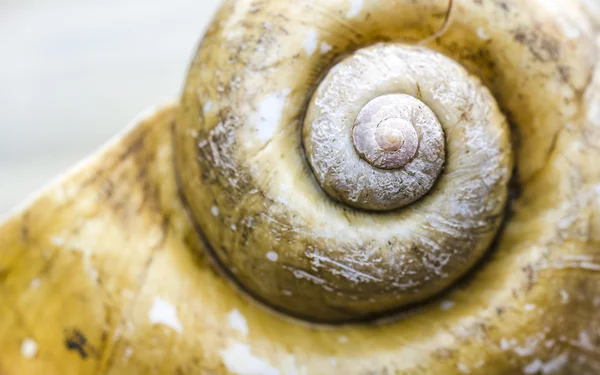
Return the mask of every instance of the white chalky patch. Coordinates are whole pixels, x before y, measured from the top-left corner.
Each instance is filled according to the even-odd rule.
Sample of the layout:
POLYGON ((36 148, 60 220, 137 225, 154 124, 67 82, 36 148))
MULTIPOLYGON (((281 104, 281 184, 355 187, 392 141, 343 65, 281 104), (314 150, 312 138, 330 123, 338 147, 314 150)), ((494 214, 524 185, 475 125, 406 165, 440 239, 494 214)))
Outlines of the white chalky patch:
POLYGON ((22 342, 21 347, 21 353, 24 358, 31 359, 37 354, 38 348, 36 341, 30 338, 27 338, 22 342))
POLYGON ((211 102, 210 100, 206 102, 203 107, 203 113, 206 114, 209 112, 212 107, 212 100, 211 102))
POLYGON ((63 237, 57 236, 52 236, 50 239, 50 240, 54 245, 59 246, 63 246, 65 243, 65 241, 63 237))
POLYGON ((268 251, 266 255, 267 259, 273 262, 276 262, 278 259, 278 254, 272 251, 268 251))
POLYGON ((308 56, 312 56, 316 50, 318 45, 319 33, 314 30, 309 30, 303 45, 305 51, 308 56))
POLYGON ((175 307, 166 301, 159 298, 155 298, 152 306, 148 314, 148 317, 151 324, 161 324, 171 328, 180 333, 183 332, 183 328, 179 320, 177 315, 177 311, 175 307))
POLYGON ((227 17, 219 24, 225 30, 229 30, 228 34, 234 34, 232 35, 226 35, 229 37, 233 37, 235 36, 234 32, 244 28, 237 27, 233 27, 241 22, 248 13, 249 12, 253 11, 254 7, 253 2, 234 2, 233 10, 231 9, 227 17))
POLYGON ((483 40, 489 40, 490 38, 490 37, 485 31, 483 28, 484 27, 479 27, 476 29, 476 33, 479 38, 483 40))
POLYGON ((338 338, 338 342, 341 343, 347 343, 349 341, 347 337, 345 336, 339 336, 338 338))
POLYGON ((255 121, 258 135, 258 137, 263 144, 271 140, 275 133, 281 119, 285 105, 285 102, 287 97, 291 91, 290 89, 285 89, 280 92, 267 95, 259 104, 257 113, 255 117, 255 121))
POLYGON ((535 309, 536 307, 536 305, 534 304, 527 304, 524 306, 524 310, 527 311, 531 311, 535 309))
POLYGON ((595 347, 590 338, 589 334, 585 331, 581 331, 579 334, 579 343, 578 341, 579 346, 583 348, 592 351, 596 350, 595 349, 595 347))
POLYGON ((452 309, 455 305, 454 301, 446 300, 440 304, 440 308, 443 310, 448 310, 452 309))
POLYGON ((118 341, 122 335, 122 334, 124 330, 124 326, 125 326, 124 322, 120 322, 114 329, 112 337, 113 341, 118 341))
POLYGON ((462 373, 467 374, 471 373, 470 372, 469 368, 465 365, 461 363, 459 363, 457 365, 457 369, 462 373))
POLYGON ((583 269, 591 270, 596 271, 600 271, 600 265, 594 263, 588 262, 581 262, 580 264, 579 262, 579 267, 583 269))
POLYGON ((228 371, 237 375, 280 375, 280 371, 263 359, 257 356, 253 355, 248 345, 236 342, 231 344, 224 350, 220 352, 220 357, 228 371))
POLYGON ((88 273, 88 274, 92 280, 97 281, 99 280, 99 273, 97 269, 93 268, 90 266, 87 271, 88 273))
POLYGON ((130 358, 133 354, 133 349, 130 347, 126 347, 124 351, 123 358, 126 359, 130 358))
POLYGON ((245 318, 238 309, 234 309, 228 313, 228 323, 229 327, 240 332, 245 336, 249 335, 248 334, 248 330, 247 323, 245 318))
POLYGON ((38 278, 34 278, 36 279, 32 279, 30 283, 30 287, 33 289, 38 289, 41 284, 41 280, 38 278))
POLYGON ((361 11, 363 6, 363 0, 350 0, 351 6, 347 13, 346 12, 346 17, 351 19, 352 18, 356 17, 361 11))
POLYGON ((569 300, 569 294, 564 290, 560 290, 561 300, 563 304, 568 302, 569 300))
MULTIPOLYGON (((550 11, 556 24, 561 28, 565 36, 570 39, 576 39, 580 37, 583 32, 592 32, 590 23, 585 20, 582 20, 577 7, 570 7, 564 6, 565 4, 564 0, 538 0, 545 10, 550 11)), ((593 11, 594 10, 588 7, 588 11, 593 11)))
POLYGON ((553 374, 558 372, 564 368, 568 361, 568 357, 566 353, 564 353, 543 364, 542 370, 543 374, 553 374))
POLYGON ((67 248, 71 251, 80 253, 82 257, 83 266, 90 279, 96 282, 99 280, 99 273, 97 269, 93 265, 92 256, 94 251, 85 243, 80 243, 76 241, 69 241, 69 243, 65 242, 61 237, 62 245, 60 245, 67 248))
POLYGON ((325 42, 322 42, 320 46, 320 52, 321 54, 325 54, 332 50, 333 47, 329 44, 325 42))
POLYGON ((526 374, 535 374, 539 373, 543 366, 543 364, 539 359, 535 359, 535 360, 528 364, 523 368, 523 372, 526 374))
POLYGON ((212 206, 211 210, 211 214, 216 217, 220 214, 219 213, 218 207, 214 206, 212 206))
POLYGON ((568 357, 566 353, 564 353, 544 363, 544 362, 539 359, 534 360, 523 368, 523 372, 526 374, 553 374, 559 372, 566 365, 568 361, 568 357))
POLYGON ((523 357, 531 355, 534 353, 539 340, 534 338, 528 338, 528 339, 524 346, 515 346, 513 350, 516 354, 523 357))
POLYGON ((510 349, 511 345, 511 342, 505 338, 502 338, 500 342, 500 347, 501 349, 506 351, 506 350, 510 349))

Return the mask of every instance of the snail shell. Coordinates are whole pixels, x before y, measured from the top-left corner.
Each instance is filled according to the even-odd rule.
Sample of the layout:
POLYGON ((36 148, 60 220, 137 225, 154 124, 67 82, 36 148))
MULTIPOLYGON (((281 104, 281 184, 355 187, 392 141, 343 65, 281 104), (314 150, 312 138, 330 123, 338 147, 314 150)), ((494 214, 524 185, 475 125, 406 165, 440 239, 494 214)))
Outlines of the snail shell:
MULTIPOLYGON (((182 117, 180 175, 194 218, 212 246, 215 256, 250 293, 281 310, 316 321, 340 321, 362 319, 424 300, 447 287, 466 272, 484 253, 500 225, 513 165, 507 125, 490 92, 461 66, 439 53, 420 47, 388 43, 362 48, 334 65, 320 83, 311 70, 273 81, 274 87, 257 84, 257 80, 267 83, 273 73, 269 68, 250 73, 244 63, 244 72, 229 71, 238 78, 228 95, 246 106, 215 108, 191 121, 182 117), (314 85, 318 86, 307 106, 290 107, 294 97, 306 98, 314 85), (403 144, 382 146, 382 131, 394 138, 394 129, 403 144), (190 138, 190 129, 199 136, 190 138)), ((273 43, 291 46, 294 33, 275 33, 273 43)), ((198 88, 210 88, 206 82, 196 82, 192 91, 197 108, 204 105, 196 99, 198 88)), ((290 54, 307 54, 301 43, 290 54)), ((332 60, 326 53, 311 60, 332 60)), ((209 96, 210 102, 223 103, 222 98, 209 96)), ((279 66, 276 72, 296 69, 279 66)), ((259 60, 252 53, 247 61, 259 60)))
POLYGON ((581 2, 524 0, 276 1, 226 0, 204 38, 190 69, 181 103, 150 117, 0 225, 0 372, 5 373, 204 373, 245 375, 320 374, 598 374, 599 341, 600 168, 600 75, 595 24, 588 19, 581 2), (206 258, 210 258, 227 277, 215 273, 206 258), (225 280, 243 290, 236 293, 225 280))
MULTIPOLYGON (((503 220, 515 148, 518 190, 525 194, 550 170, 547 163, 566 124, 574 126, 580 104, 576 98, 588 83, 596 47, 584 30, 575 44, 551 15, 543 16, 548 29, 535 30, 529 3, 518 5, 460 2, 442 16, 452 15, 452 23, 434 11, 414 22, 425 3, 390 5, 376 0, 362 4, 358 17, 350 19, 351 29, 335 15, 343 15, 343 5, 336 2, 316 3, 305 1, 293 5, 275 2, 256 4, 244 1, 227 3, 199 49, 185 87, 177 129, 177 163, 183 193, 197 227, 206 240, 217 263, 243 290, 275 309, 312 321, 337 322, 365 319, 421 302, 446 289, 472 268, 490 246, 503 220), (506 117, 511 121, 513 143, 510 139, 506 117), (270 23, 277 18, 286 19, 286 23, 270 23)), ((549 186, 535 198, 548 204, 556 193, 549 186)), ((537 227, 538 216, 530 216, 522 225, 537 227)))

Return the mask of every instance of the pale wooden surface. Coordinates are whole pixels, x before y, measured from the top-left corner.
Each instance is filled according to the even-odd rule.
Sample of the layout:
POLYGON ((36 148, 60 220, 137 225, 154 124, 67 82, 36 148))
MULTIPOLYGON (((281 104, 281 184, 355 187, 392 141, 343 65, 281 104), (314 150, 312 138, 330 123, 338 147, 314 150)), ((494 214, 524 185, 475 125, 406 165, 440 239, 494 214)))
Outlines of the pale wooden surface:
POLYGON ((0 217, 55 176, 89 154, 126 126, 140 112, 149 107, 175 99, 179 94, 190 59, 207 24, 219 4, 220 0, 88 0, 84 1, 64 0, 2 0, 0 4, 0 168, 0 217))

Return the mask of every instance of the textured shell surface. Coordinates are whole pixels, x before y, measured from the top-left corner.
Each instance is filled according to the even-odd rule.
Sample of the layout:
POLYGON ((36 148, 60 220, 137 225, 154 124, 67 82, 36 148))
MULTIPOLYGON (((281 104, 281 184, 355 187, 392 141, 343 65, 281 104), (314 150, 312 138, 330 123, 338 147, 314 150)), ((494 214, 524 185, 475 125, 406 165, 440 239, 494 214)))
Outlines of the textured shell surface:
POLYGON ((595 375, 600 373, 600 179, 600 77, 598 34, 600 7, 592 0, 261 0, 226 0, 207 30, 190 65, 180 99, 137 120, 134 126, 0 222, 0 374, 207 374, 216 375, 369 374, 560 374, 595 375))

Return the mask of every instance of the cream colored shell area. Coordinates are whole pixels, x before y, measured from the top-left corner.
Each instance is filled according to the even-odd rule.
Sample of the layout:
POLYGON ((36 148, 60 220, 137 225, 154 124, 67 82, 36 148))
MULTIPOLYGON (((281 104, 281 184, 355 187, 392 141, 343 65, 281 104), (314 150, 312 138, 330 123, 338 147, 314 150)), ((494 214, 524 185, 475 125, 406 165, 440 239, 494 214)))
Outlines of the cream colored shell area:
MULTIPOLYGON (((279 375, 302 374, 503 375, 512 374, 597 375, 600 368, 598 339, 600 288, 600 169, 595 161, 600 160, 600 75, 594 38, 575 1, 555 2, 561 11, 553 14, 536 1, 455 1, 451 13, 452 23, 430 47, 441 48, 481 75, 511 119, 520 187, 495 250, 466 282, 393 321, 338 327, 309 327, 267 310, 236 292, 209 265, 180 199, 172 162, 186 160, 172 144, 173 117, 201 116, 188 99, 181 107, 170 107, 143 122, 0 224, 0 345, 2 374, 154 374, 279 375), (63 344, 75 329, 86 336, 85 356, 63 344), (159 321, 148 319, 158 299, 168 310, 167 319, 159 321), (37 352, 22 350, 23 344, 36 342, 37 352), (553 52, 542 48, 540 40, 553 41, 553 52), (461 40, 459 50, 448 47, 461 40)), ((363 11, 372 3, 381 11, 413 25, 445 10, 428 2, 393 2, 401 10, 384 6, 387 2, 364 1, 363 11)), ((351 27, 334 35, 366 30, 367 13, 360 11, 351 19, 344 18, 355 2, 342 2, 328 15, 351 27)), ((200 184, 192 179, 181 184, 196 212, 212 209, 211 197, 191 194, 200 184)), ((177 128, 177 145, 194 129, 177 128)), ((226 61, 215 55, 210 67, 226 67, 226 61)), ((312 18, 324 8, 313 2, 312 18)), ((219 19, 234 13, 226 7, 219 19)))
MULTIPOLYGON (((395 268, 404 254, 390 252, 385 248, 397 240, 389 232, 405 236, 418 228, 418 223, 399 225, 388 216, 369 216, 340 206, 331 200, 315 182, 304 158, 299 135, 300 123, 307 100, 320 75, 340 53, 339 49, 322 54, 320 49, 307 49, 304 42, 327 29, 326 24, 334 22, 330 7, 335 3, 269 2, 266 7, 243 1, 225 4, 223 14, 231 15, 216 23, 203 43, 190 74, 184 98, 184 110, 189 110, 180 121, 185 128, 180 146, 180 167, 185 195, 195 218, 221 262, 247 290, 276 307, 313 320, 347 320, 391 309, 399 304, 390 291, 420 287, 412 284, 408 273, 422 279, 429 276, 416 266, 422 262, 405 260, 401 277, 395 268), (274 117, 278 120, 273 132, 265 140, 261 126, 274 117), (200 180, 201 173, 221 175, 212 179, 200 180), (266 257, 269 252, 276 252, 278 259, 275 264, 266 257), (208 101, 213 105, 208 114, 202 111, 208 101), (283 23, 273 21, 277 14, 288 20, 283 23), (262 113, 263 105, 279 113, 262 113), (209 63, 218 68, 214 71, 201 67, 209 63), (218 207, 219 216, 211 215, 212 206, 218 207), (383 265, 377 269, 372 269, 376 261, 383 265), (308 17, 318 9, 318 17, 308 17), (326 22, 319 25, 318 18, 326 22), (306 26, 308 21, 315 29, 306 26)), ((443 6, 439 14, 412 30, 405 30, 405 35, 430 34, 443 22, 443 6)), ((417 12, 430 7, 416 7, 413 12, 398 12, 391 15, 398 20, 411 18, 411 23, 417 20, 417 12)), ((401 304, 414 300, 414 295, 401 296, 401 304)), ((375 22, 382 24, 390 17, 375 22)), ((427 295, 433 293, 428 285, 427 295)))
MULTIPOLYGON (((427 43, 427 47, 441 51, 477 75, 490 89, 511 122, 516 153, 517 181, 521 186, 521 194, 529 196, 534 182, 540 181, 546 173, 555 173, 556 182, 564 172, 549 162, 560 148, 561 129, 578 123, 579 96, 589 80, 596 50, 587 23, 578 23, 579 37, 574 42, 556 18, 528 2, 454 1, 448 28, 443 27, 449 3, 441 2, 364 2, 359 18, 345 18, 346 2, 267 2, 259 4, 241 1, 227 2, 203 42, 188 77, 179 120, 178 165, 181 170, 183 192, 195 220, 222 264, 243 288, 270 305, 309 319, 338 321, 378 313, 434 293, 452 282, 435 274, 435 267, 422 266, 429 260, 425 256, 390 251, 381 238, 395 240, 420 231, 425 220, 405 221, 411 210, 393 215, 368 215, 345 209, 329 199, 312 179, 301 150, 298 131, 308 96, 322 73, 339 56, 382 40, 415 43, 427 43), (272 118, 279 121, 266 139, 257 124, 269 124, 272 118), (264 103, 279 103, 280 113, 263 113, 264 103), (318 47, 325 43, 333 49, 310 48, 316 38, 318 47), (270 251, 278 255, 275 263, 266 257, 270 251), (441 38, 428 39, 441 29, 441 38), (413 279, 430 282, 411 285, 413 279), (390 277, 401 282, 389 284, 390 277)), ((565 186, 558 182, 535 193, 539 209, 551 210, 561 206, 556 197, 565 186)), ((546 215, 530 215, 531 227, 544 232, 548 228, 535 223, 546 215)), ((489 239, 496 221, 476 233, 489 239)), ((473 262, 473 258, 462 258, 460 268, 473 262)), ((445 199, 434 191, 427 200, 445 199)), ((499 248, 496 253, 505 258, 509 249, 499 248)), ((460 226, 451 230, 450 237, 462 233, 460 226)), ((514 204, 518 208, 522 203, 517 199, 514 204)))
MULTIPOLYGON (((426 194, 438 194, 437 198, 418 206, 406 221, 430 221, 429 214, 441 213, 445 221, 463 221, 463 235, 470 238, 469 220, 483 221, 488 215, 497 216, 504 204, 507 183, 511 170, 511 151, 506 123, 488 90, 456 63, 440 54, 424 48, 405 45, 380 43, 359 50, 333 66, 312 97, 302 129, 306 156, 318 182, 329 195, 347 205, 366 209, 387 210, 404 207, 426 194), (405 94, 423 103, 428 111, 411 108, 412 101, 402 103, 404 107, 386 111, 391 113, 404 111, 423 112, 423 116, 413 115, 419 140, 417 155, 407 164, 394 170, 384 170, 373 166, 361 158, 352 143, 351 135, 355 120, 363 108, 374 99, 390 94, 405 94), (439 176, 445 157, 447 161, 445 171, 436 192, 429 191, 439 176), (424 116, 433 111, 434 120, 424 116), (453 198, 458 192, 462 197, 453 198), (461 208, 449 208, 461 204, 461 208)), ((443 248, 443 240, 437 234, 429 236, 443 248)), ((385 242, 387 228, 377 236, 385 242)), ((397 218, 389 216, 387 221, 392 222, 397 218)))
MULTIPOLYGON (((373 212, 355 213, 356 216, 369 216, 375 235, 358 237, 349 243, 344 236, 331 248, 313 246, 321 261, 338 266, 356 267, 351 257, 368 251, 363 241, 369 241, 375 249, 374 255, 363 255, 362 273, 378 280, 361 280, 367 293, 354 295, 369 302, 367 313, 374 313, 401 307, 409 303, 422 300, 452 283, 475 262, 489 245, 499 224, 506 199, 512 156, 506 124, 489 92, 459 66, 438 53, 419 48, 395 44, 377 44, 362 49, 334 66, 313 96, 303 128, 306 153, 318 180, 326 185, 328 191, 338 189, 349 194, 366 195, 376 200, 367 202, 380 208, 383 202, 395 200, 393 194, 403 190, 424 194, 429 188, 427 179, 419 175, 426 174, 435 181, 437 174, 435 166, 441 156, 435 153, 444 149, 442 142, 447 144, 448 152, 446 168, 438 184, 422 201, 379 218, 373 212), (392 93, 404 93, 419 98, 440 118, 447 137, 439 139, 434 129, 420 129, 419 153, 406 167, 397 171, 374 170, 356 154, 350 138, 352 122, 362 107, 375 97, 392 93)), ((307 210, 303 207, 290 206, 291 212, 300 216, 307 210)), ((322 195, 308 197, 314 202, 330 198, 322 195)), ((358 225, 351 222, 343 232, 352 232, 358 225)), ((341 196, 342 204, 349 200, 349 196, 341 196)))
MULTIPOLYGON (((302 374, 330 375, 405 374, 491 375, 526 374, 538 369, 553 375, 595 375, 599 366, 597 341, 599 284, 597 256, 600 245, 600 170, 590 167, 585 158, 600 158, 600 124, 597 116, 600 97, 600 70, 582 101, 582 112, 592 120, 583 122, 578 132, 568 132, 562 142, 573 145, 589 144, 592 149, 567 148, 563 154, 572 164, 559 162, 561 168, 575 168, 585 182, 580 184, 576 200, 560 194, 563 205, 532 225, 528 210, 515 213, 499 251, 468 284, 453 290, 394 321, 336 327, 309 326, 273 313, 235 291, 212 268, 179 199, 173 163, 172 121, 180 108, 172 105, 140 121, 135 127, 46 190, 0 225, 0 266, 4 271, 0 286, 0 346, 3 375, 124 374, 152 374, 279 375, 302 374), (63 343, 77 331, 87 339, 81 350, 63 343), (33 342, 38 351, 23 350, 33 342)), ((557 175, 548 172, 537 188, 549 186, 557 175)), ((529 208, 537 202, 534 196, 520 199, 529 208)))

